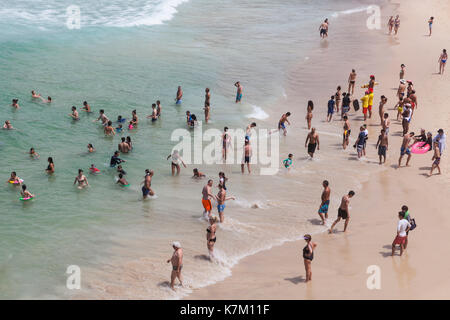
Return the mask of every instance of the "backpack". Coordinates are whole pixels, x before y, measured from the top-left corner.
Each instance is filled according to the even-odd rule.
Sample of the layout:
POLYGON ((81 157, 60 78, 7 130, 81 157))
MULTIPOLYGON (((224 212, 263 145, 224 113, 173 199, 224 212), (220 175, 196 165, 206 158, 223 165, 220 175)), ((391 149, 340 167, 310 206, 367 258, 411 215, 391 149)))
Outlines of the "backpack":
POLYGON ((359 104, 359 102, 356 98, 353 102, 353 106, 355 111, 358 111, 360 107, 359 104))

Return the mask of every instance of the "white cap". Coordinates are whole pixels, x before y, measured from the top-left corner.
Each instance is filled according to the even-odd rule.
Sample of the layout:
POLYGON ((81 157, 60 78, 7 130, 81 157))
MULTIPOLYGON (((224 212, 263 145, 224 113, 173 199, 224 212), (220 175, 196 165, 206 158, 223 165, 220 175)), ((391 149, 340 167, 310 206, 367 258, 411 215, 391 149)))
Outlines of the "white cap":
POLYGON ((181 246, 180 242, 176 241, 175 240, 172 244, 172 246, 177 248, 181 248, 181 246))

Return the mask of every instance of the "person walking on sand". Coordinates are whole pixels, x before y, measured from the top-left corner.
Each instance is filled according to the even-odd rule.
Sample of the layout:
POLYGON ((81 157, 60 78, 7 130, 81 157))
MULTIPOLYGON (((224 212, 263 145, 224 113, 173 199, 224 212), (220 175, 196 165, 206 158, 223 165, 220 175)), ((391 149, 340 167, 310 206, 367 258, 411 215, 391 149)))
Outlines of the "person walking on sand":
POLYGON ((180 242, 176 241, 172 242, 172 246, 174 250, 173 254, 171 258, 167 260, 167 263, 171 262, 172 266, 170 288, 175 291, 174 284, 176 277, 179 281, 182 288, 183 286, 182 279, 182 275, 181 273, 183 265, 183 250, 182 250, 180 242))
POLYGON ((312 239, 311 235, 307 234, 303 236, 305 241, 306 241, 306 245, 303 249, 303 256, 306 275, 305 283, 312 280, 312 275, 311 266, 314 255, 313 251, 317 246, 317 244, 311 241, 312 239))
POLYGON ((335 108, 335 96, 333 95, 328 102, 327 107, 327 122, 329 122, 333 119, 332 118, 335 108))
POLYGON ((389 34, 390 36, 393 30, 394 24, 394 17, 392 16, 390 16, 388 23, 387 23, 389 31, 389 34))
POLYGON ((344 230, 345 233, 350 219, 349 208, 349 204, 350 198, 351 198, 355 195, 355 191, 349 191, 348 195, 343 196, 341 202, 340 206, 338 210, 338 216, 336 220, 334 222, 329 230, 329 233, 332 233, 335 226, 341 219, 341 217, 344 221, 345 219, 344 230))
POLYGON ((400 25, 400 20, 399 15, 397 15, 394 21, 394 35, 397 35, 400 25))
POLYGON ((250 174, 251 173, 250 164, 252 153, 252 148, 250 144, 249 140, 245 140, 244 149, 244 157, 243 162, 241 165, 241 171, 243 175, 245 171, 245 164, 247 164, 248 173, 250 174))
POLYGON ((401 69, 399 74, 399 78, 400 80, 405 78, 405 70, 406 66, 403 64, 401 64, 401 69))
POLYGON ((234 84, 237 88, 236 99, 235 103, 241 102, 242 97, 243 93, 243 88, 239 81, 238 81, 234 84))
POLYGON ((204 218, 208 220, 211 216, 212 205, 210 199, 216 199, 216 198, 212 193, 213 180, 208 180, 207 184, 203 187, 202 192, 202 204, 204 208, 204 210, 203 214, 204 218))
POLYGON ((307 122, 307 126, 309 131, 311 128, 311 124, 313 116, 312 110, 313 112, 314 106, 313 101, 309 100, 307 106, 307 113, 305 118, 307 122))
POLYGON ((350 110, 350 102, 351 104, 350 94, 344 92, 343 94, 342 105, 341 120, 343 120, 344 116, 346 116, 350 110))
POLYGON ((384 107, 387 102, 387 98, 383 95, 382 94, 379 105, 379 110, 380 124, 382 127, 383 123, 383 119, 385 111, 385 109, 384 107))
POLYGON ((217 239, 216 236, 218 218, 214 216, 215 217, 210 217, 209 220, 210 225, 206 230, 207 249, 208 249, 210 260, 215 257, 214 256, 214 252, 213 254, 215 244, 217 239))
POLYGON ((428 176, 431 177, 433 173, 434 169, 438 168, 438 174, 441 174, 440 165, 440 161, 441 155, 439 149, 439 138, 438 138, 434 141, 433 146, 434 154, 432 158, 433 163, 429 174, 428 176))
POLYGON ((411 228, 411 224, 405 218, 405 212, 401 211, 398 214, 399 221, 397 227, 397 234, 392 244, 392 254, 390 255, 394 256, 396 245, 400 245, 400 256, 402 256, 404 249, 405 251, 405 246, 407 239, 407 233, 410 229, 411 228))
POLYGON ((445 149, 446 145, 446 136, 443 129, 442 128, 438 130, 438 134, 434 137, 432 141, 434 142, 434 141, 438 140, 439 146, 439 150, 441 155, 442 155, 445 149))
POLYGON ((325 225, 325 220, 328 219, 328 212, 330 201, 330 195, 331 191, 329 187, 329 182, 325 179, 322 184, 323 188, 324 188, 322 193, 321 196, 321 202, 320 206, 318 210, 318 213, 322 221, 322 225, 325 225))
POLYGON ((428 21, 429 31, 429 35, 431 38, 432 32, 432 26, 434 21, 434 17, 432 15, 428 21))
POLYGON ((182 103, 183 92, 181 86, 178 86, 175 100, 177 105, 182 103))
POLYGON ((356 146, 358 159, 365 155, 365 150, 364 150, 366 138, 365 128, 362 125, 360 128, 360 132, 354 146, 354 149, 356 146))
POLYGON ((384 117, 382 118, 384 118, 382 122, 382 129, 386 130, 385 131, 385 134, 388 135, 389 133, 390 124, 389 115, 388 113, 384 113, 384 117))
POLYGON ((355 69, 352 69, 351 73, 349 74, 348 81, 348 93, 349 95, 351 90, 351 95, 355 94, 354 93, 354 89, 355 87, 356 77, 357 75, 355 69))
POLYGON ((305 149, 307 146, 307 152, 312 159, 317 146, 317 150, 320 150, 320 146, 319 137, 317 133, 316 132, 315 128, 312 128, 310 132, 309 132, 305 141, 305 149))
POLYGON ((447 62, 448 56, 446 49, 443 49, 443 51, 440 56, 438 61, 439 63, 439 74, 443 74, 445 70, 446 60, 447 62))
POLYGON ((406 165, 407 167, 409 166, 409 162, 411 158, 412 154, 411 153, 410 148, 412 145, 411 140, 414 135, 414 132, 411 132, 403 137, 402 145, 401 146, 401 151, 400 156, 398 162, 398 168, 400 168, 402 159, 405 154, 409 157, 407 157, 406 165))
MULTIPOLYGON (((341 86, 338 86, 336 90, 337 90, 335 94, 335 99, 336 113, 339 113, 339 109, 342 95, 341 92, 341 86)), ((341 118, 342 120, 342 117, 341 118)))
POLYGON ((379 164, 385 163, 386 159, 386 152, 388 148, 388 137, 384 129, 382 129, 377 142, 376 147, 378 150, 379 160, 379 164), (383 157, 383 162, 382 160, 383 157))

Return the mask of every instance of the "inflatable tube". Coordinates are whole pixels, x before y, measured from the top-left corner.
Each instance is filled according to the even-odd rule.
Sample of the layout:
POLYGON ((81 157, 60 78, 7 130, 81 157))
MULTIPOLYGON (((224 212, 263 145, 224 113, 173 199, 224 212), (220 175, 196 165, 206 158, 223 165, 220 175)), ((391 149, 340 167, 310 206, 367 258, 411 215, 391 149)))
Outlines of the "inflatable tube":
POLYGON ((35 197, 29 197, 25 198, 21 197, 22 198, 18 198, 22 201, 27 201, 32 199, 35 197))
POLYGON ((13 181, 9 180, 9 183, 12 184, 18 184, 23 183, 24 180, 23 179, 19 179, 19 181, 13 181))
POLYGON ((101 171, 99 169, 95 168, 89 168, 90 172, 93 173, 98 173, 101 171))
POLYGON ((427 153, 430 149, 430 145, 425 143, 426 142, 418 142, 414 144, 413 144, 411 148, 411 152, 415 154, 423 154, 427 153))
POLYGON ((130 185, 131 184, 123 185, 121 184, 122 187, 129 187, 130 185))

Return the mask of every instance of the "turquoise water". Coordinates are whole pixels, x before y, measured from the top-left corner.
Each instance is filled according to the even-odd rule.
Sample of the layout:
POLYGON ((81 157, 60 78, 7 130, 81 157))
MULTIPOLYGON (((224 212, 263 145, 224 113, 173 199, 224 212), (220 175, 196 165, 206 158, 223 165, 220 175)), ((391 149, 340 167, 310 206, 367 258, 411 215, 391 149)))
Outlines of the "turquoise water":
MULTIPOLYGON (((192 165, 179 177, 171 178, 169 164, 165 159, 175 144, 169 140, 173 130, 185 127, 185 110, 191 110, 201 119, 205 87, 211 88, 211 122, 207 128, 243 128, 251 121, 257 121, 263 127, 274 127, 273 123, 262 122, 273 112, 278 116, 287 92, 291 95, 292 70, 313 48, 311 41, 317 42, 317 28, 323 18, 350 8, 362 9, 371 3, 367 1, 230 1, 217 3, 200 0, 183 1, 141 0, 132 2, 116 1, 78 1, 81 11, 81 30, 68 30, 65 25, 65 10, 71 1, 19 1, 15 4, 0 2, 0 121, 10 120, 16 130, 0 130, 0 150, 3 160, 0 175, 6 182, 11 171, 16 171, 37 198, 29 202, 19 202, 18 188, 5 183, 0 189, 0 298, 67 298, 71 297, 142 298, 173 298, 164 284, 169 272, 164 260, 171 254, 170 242, 179 239, 192 259, 192 270, 186 275, 190 288, 211 284, 229 274, 230 267, 242 257, 303 232, 307 226, 305 218, 294 226, 289 219, 298 204, 288 202, 289 209, 280 204, 282 197, 291 198, 293 190, 282 188, 293 177, 239 176, 239 166, 200 166, 201 170, 217 180, 217 172, 223 170, 230 176, 231 193, 239 198, 228 207, 230 217, 221 229, 223 242, 216 247, 222 264, 216 265, 200 260, 205 251, 204 236, 205 223, 199 220, 201 213, 200 194, 203 183, 190 180, 192 165), (137 129, 112 138, 104 137, 101 125, 93 123, 102 108, 112 121, 120 114, 128 119, 135 108, 141 121, 137 129), (126 189, 115 186, 115 172, 107 167, 121 135, 132 137, 134 152, 121 156, 128 161, 123 165, 131 186, 126 189), (66 267, 79 264, 83 273, 81 293, 65 289, 66 267), (153 186, 158 198, 142 202, 139 185, 147 168, 155 170, 153 186), (87 170, 92 162, 103 172, 97 176, 87 175, 91 187, 80 191, 72 185, 78 169, 87 170), (95 113, 87 115, 80 111, 81 121, 74 122, 68 116, 72 104, 80 109, 84 100, 88 101, 95 113), (144 117, 151 113, 151 102, 162 101, 162 119, 153 124, 144 117), (245 86, 243 103, 236 106, 234 83, 237 79, 245 86), (54 99, 51 105, 31 100, 31 90, 54 99), (55 160, 56 173, 49 177, 44 171, 49 155, 55 160), (183 106, 174 106, 177 85, 184 87, 183 106), (25 153, 33 146, 42 157, 34 161, 25 153), (9 107, 13 98, 19 98, 19 111, 9 107), (254 203, 261 207, 257 215, 248 215, 254 203), (86 154, 88 142, 96 148, 95 154, 86 154), (286 219, 272 216, 279 209, 286 219)), ((298 109, 295 99, 288 103, 298 109)), ((302 205, 310 205, 304 198, 302 205)))

